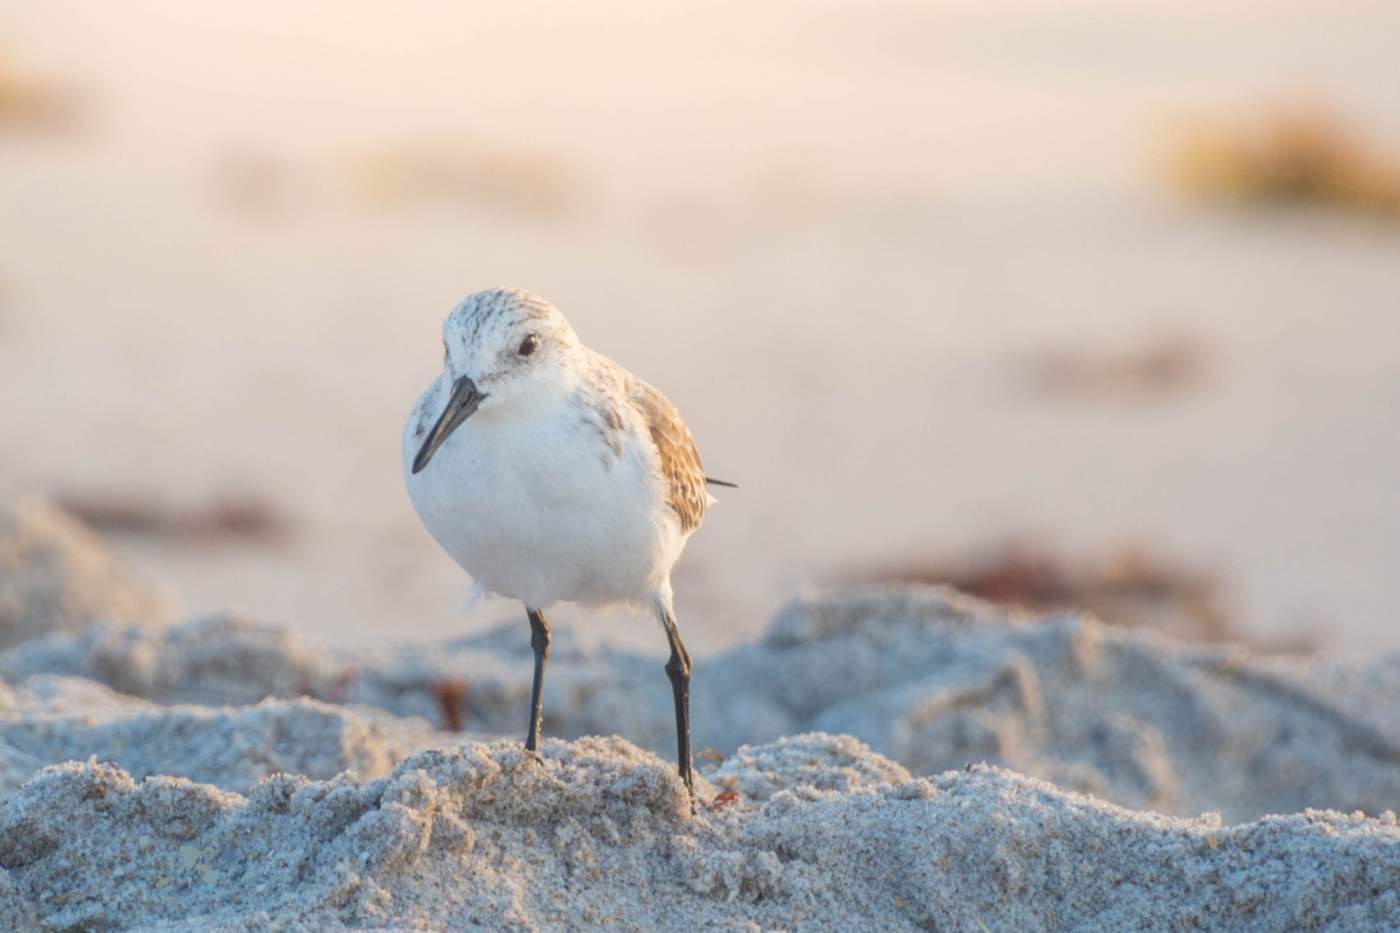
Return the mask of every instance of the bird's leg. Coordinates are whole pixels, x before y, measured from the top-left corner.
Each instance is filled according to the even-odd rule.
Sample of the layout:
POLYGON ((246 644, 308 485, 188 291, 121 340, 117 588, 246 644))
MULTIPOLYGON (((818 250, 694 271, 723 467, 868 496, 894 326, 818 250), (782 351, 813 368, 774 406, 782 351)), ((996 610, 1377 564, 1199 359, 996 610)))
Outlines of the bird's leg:
POLYGON ((544 669, 549 653, 551 638, 549 626, 542 612, 526 607, 531 629, 531 645, 534 655, 534 670, 529 724, 524 748, 530 752, 536 752, 538 748, 542 715, 542 690, 544 669))
POLYGON ((690 794, 694 807, 694 793, 690 744, 689 717, 689 691, 691 667, 690 657, 683 643, 673 614, 668 611, 662 615, 671 653, 665 669, 672 684, 676 718, 679 773, 690 794))

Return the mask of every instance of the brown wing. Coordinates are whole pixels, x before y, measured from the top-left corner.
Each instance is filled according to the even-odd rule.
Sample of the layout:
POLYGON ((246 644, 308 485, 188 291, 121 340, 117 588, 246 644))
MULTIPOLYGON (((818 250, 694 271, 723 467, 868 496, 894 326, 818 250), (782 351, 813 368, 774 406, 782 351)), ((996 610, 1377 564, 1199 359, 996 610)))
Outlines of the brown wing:
POLYGON ((662 473, 669 486, 669 503, 679 518, 682 531, 688 533, 700 524, 709 500, 700 458, 692 437, 675 407, 662 394, 637 378, 628 387, 630 400, 645 417, 651 436, 659 455, 662 473))

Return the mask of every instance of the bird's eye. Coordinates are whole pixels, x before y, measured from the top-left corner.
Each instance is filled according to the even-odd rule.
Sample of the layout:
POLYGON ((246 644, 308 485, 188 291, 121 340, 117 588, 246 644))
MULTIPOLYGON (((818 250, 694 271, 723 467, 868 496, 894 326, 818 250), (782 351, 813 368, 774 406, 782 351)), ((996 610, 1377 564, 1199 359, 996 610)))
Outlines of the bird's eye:
POLYGON ((537 335, 532 333, 526 336, 522 341, 519 347, 518 352, 520 356, 530 356, 537 348, 539 343, 539 339, 537 335))

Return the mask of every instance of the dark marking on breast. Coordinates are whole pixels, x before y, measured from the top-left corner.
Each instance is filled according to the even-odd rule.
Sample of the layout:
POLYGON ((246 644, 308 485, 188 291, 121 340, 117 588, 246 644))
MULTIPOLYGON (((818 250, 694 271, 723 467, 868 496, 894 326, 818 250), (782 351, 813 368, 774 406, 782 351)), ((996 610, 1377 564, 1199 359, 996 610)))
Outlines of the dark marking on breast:
POLYGON ((432 420, 432 406, 426 403, 421 406, 419 411, 413 434, 415 440, 421 440, 426 433, 432 420))
POLYGON ((610 472, 613 466, 622 456, 622 420, 616 409, 605 396, 580 395, 579 399, 582 403, 584 412, 583 421, 587 429, 597 434, 604 444, 605 448, 600 457, 605 472, 610 472))

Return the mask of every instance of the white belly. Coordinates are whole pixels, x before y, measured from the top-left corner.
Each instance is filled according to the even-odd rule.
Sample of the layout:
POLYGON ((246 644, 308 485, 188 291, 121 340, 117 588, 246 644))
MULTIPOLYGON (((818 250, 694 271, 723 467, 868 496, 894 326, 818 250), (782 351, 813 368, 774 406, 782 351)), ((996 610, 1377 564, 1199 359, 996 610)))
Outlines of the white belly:
POLYGON ((600 434, 568 410, 551 410, 544 415, 481 411, 464 422, 440 447, 423 470, 414 475, 409 466, 420 444, 417 415, 411 417, 404 436, 405 477, 410 499, 424 525, 449 555, 487 591, 524 601, 530 608, 544 609, 561 600, 593 604, 649 598, 667 577, 685 542, 657 487, 658 480, 636 438, 624 435, 621 457, 612 455, 600 434))

